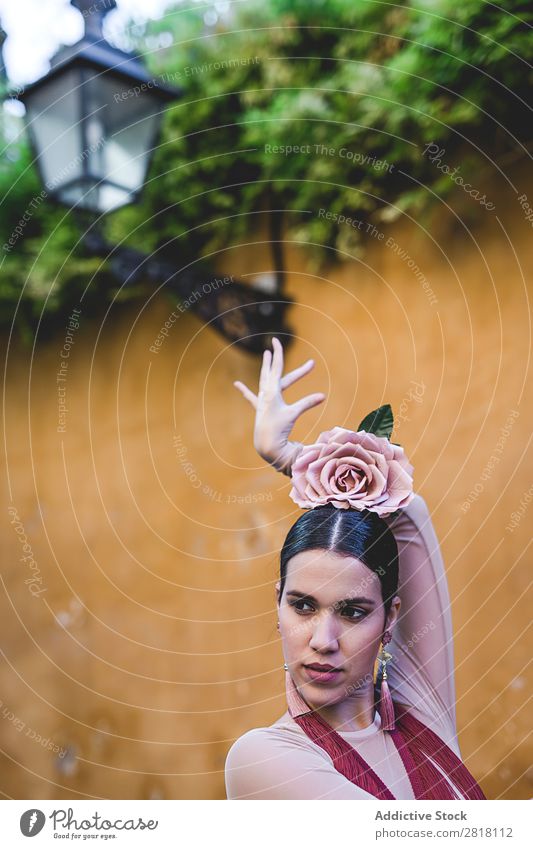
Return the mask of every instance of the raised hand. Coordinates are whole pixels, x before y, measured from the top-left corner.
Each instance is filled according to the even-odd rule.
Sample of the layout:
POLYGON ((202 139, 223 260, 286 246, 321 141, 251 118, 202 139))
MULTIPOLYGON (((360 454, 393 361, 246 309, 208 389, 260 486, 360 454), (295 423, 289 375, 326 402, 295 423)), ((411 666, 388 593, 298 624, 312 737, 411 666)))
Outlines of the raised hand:
POLYGON ((312 359, 282 377, 284 364, 283 355, 283 348, 276 336, 272 340, 273 353, 268 349, 264 350, 257 396, 243 383, 237 380, 233 384, 251 404, 256 411, 254 431, 254 446, 261 457, 279 471, 289 475, 294 461, 302 449, 302 443, 288 441, 288 437, 296 421, 301 414, 324 401, 326 396, 322 393, 311 394, 292 404, 286 404, 282 396, 282 391, 312 370, 314 363, 312 359))

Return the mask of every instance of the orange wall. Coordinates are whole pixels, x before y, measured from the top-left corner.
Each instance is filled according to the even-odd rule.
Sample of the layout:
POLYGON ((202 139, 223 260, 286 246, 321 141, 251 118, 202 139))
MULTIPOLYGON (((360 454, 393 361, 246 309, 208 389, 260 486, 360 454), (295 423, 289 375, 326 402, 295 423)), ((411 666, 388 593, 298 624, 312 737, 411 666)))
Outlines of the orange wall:
MULTIPOLYGON (((252 410, 231 384, 237 378, 256 386, 260 361, 228 344, 189 311, 181 315, 156 355, 148 350, 173 306, 163 295, 143 308, 129 307, 99 328, 82 313, 67 367, 65 433, 58 433, 57 375, 64 335, 38 348, 35 358, 18 346, 9 350, 6 393, 7 482, 2 527, 4 589, 2 619, 1 791, 12 798, 223 798, 223 759, 233 739, 251 727, 272 723, 284 710, 282 663, 273 602, 277 557, 283 538, 299 511, 288 497, 289 482, 260 461, 252 446, 252 410), (23 551, 16 526, 31 548, 23 551)), ((370 238, 365 259, 312 272, 303 246, 290 247, 287 293, 297 302, 289 314, 296 341, 286 357, 291 368, 313 355, 316 371, 285 394, 290 401, 309 391, 326 391, 328 402, 303 416, 293 436, 306 442, 334 424, 355 428, 367 412, 390 401, 398 419, 394 439, 402 443, 415 467, 415 485, 430 505, 447 567, 453 607, 460 741, 465 759, 489 798, 530 798, 530 754, 525 747, 528 648, 527 551, 533 514, 530 465, 526 464, 532 399, 525 383, 530 353, 528 291, 531 297, 531 231, 518 206, 501 195, 498 220, 488 215, 472 237, 448 215, 427 236, 425 220, 387 228, 385 239, 370 238), (390 234, 422 270, 436 297, 433 303, 407 263, 385 244, 390 234), (529 499, 516 527, 506 529, 527 490, 529 499), (513 410, 518 412, 501 443, 497 443, 513 410), (484 473, 499 444, 498 461, 484 473)), ((267 246, 250 242, 218 257, 220 271, 246 277, 271 268, 267 246)))

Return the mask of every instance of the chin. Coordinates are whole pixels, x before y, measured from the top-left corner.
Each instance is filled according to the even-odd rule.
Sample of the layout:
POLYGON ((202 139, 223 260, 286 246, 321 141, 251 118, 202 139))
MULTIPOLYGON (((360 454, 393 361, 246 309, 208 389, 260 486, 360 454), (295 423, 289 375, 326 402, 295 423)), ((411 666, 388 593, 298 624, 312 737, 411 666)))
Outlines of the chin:
POLYGON ((343 701, 347 696, 346 691, 344 687, 328 687, 328 685, 305 682, 298 688, 303 698, 317 708, 323 707, 343 701))

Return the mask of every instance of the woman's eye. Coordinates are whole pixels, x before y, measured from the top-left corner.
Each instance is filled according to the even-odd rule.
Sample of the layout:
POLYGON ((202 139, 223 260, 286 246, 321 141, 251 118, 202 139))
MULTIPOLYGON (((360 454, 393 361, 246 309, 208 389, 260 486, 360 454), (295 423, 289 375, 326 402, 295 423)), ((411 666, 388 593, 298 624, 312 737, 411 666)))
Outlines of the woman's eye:
POLYGON ((343 616, 346 616, 350 619, 357 619, 361 618, 365 615, 366 611, 358 608, 352 607, 344 607, 341 612, 343 616))
POLYGON ((304 600, 298 600, 300 601, 293 602, 291 606, 292 606, 299 612, 309 612, 313 610, 313 608, 311 604, 304 600), (308 606, 306 607, 310 610, 304 610, 302 606, 308 606))

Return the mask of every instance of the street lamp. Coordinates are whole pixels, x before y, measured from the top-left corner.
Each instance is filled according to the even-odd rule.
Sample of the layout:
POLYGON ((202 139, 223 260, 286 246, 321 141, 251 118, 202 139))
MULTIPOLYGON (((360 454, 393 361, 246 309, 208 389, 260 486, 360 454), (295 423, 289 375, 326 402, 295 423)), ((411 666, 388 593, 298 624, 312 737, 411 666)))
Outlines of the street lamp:
POLYGON ((149 167, 151 155, 156 145, 164 104, 183 95, 182 88, 172 88, 155 81, 146 71, 139 57, 113 47, 106 42, 102 33, 102 23, 106 14, 117 6, 115 0, 70 0, 84 17, 85 31, 83 38, 72 46, 63 48, 51 59, 51 70, 41 79, 22 90, 7 95, 24 102, 29 137, 47 195, 78 212, 86 209, 92 222, 82 235, 83 249, 93 255, 106 257, 106 267, 122 288, 142 279, 171 290, 181 301, 186 300, 199 318, 250 353, 261 354, 274 335, 284 337, 286 348, 291 342, 292 333, 285 323, 285 315, 292 301, 282 291, 284 280, 280 210, 274 210, 271 218, 276 286, 270 294, 226 275, 222 286, 205 261, 180 267, 181 257, 158 249, 148 256, 133 247, 108 244, 96 222, 97 218, 138 199, 149 167))
POLYGON ((182 90, 157 83, 148 73, 137 56, 113 47, 103 39, 102 23, 106 14, 117 6, 115 0, 71 0, 71 4, 83 14, 85 25, 85 35, 76 44, 61 49, 51 60, 51 71, 17 95, 26 107, 28 132, 43 182, 53 197, 61 203, 103 214, 137 200, 142 189, 159 133, 164 105, 182 95, 182 90))

